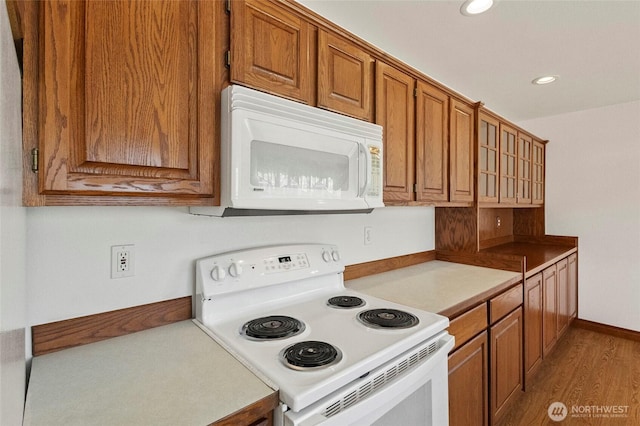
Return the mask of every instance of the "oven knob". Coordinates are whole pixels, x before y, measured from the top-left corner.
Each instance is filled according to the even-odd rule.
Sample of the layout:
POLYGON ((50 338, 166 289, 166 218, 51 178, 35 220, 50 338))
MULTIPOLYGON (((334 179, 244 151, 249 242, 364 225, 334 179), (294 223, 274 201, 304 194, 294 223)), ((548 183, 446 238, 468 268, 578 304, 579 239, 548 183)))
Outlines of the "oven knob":
POLYGON ((237 277, 242 274, 243 271, 242 266, 237 263, 232 263, 229 267, 229 275, 231 275, 233 277, 237 277))
POLYGON ((225 269, 217 265, 212 268, 210 275, 211 277, 214 281, 221 281, 225 279, 226 275, 225 269))
POLYGON ((331 254, 333 260, 337 262, 338 261, 340 260, 340 256, 338 251, 337 250, 333 250, 331 254))
POLYGON ((329 262, 332 260, 331 254, 327 251, 323 251, 322 254, 322 259, 326 262, 328 263, 329 262))

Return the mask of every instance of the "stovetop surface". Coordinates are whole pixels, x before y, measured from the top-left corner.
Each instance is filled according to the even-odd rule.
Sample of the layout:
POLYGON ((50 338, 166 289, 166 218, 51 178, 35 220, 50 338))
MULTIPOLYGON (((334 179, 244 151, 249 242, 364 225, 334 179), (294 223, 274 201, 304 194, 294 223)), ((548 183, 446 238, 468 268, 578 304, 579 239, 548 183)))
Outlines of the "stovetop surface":
POLYGON ((269 309, 252 312, 244 312, 204 324, 231 352, 279 387, 281 400, 296 411, 344 385, 437 334, 448 326, 448 321, 445 317, 400 305, 343 288, 333 289, 287 301, 285 305, 276 303, 269 309), (290 345, 309 340, 325 342, 334 346, 342 353, 342 358, 338 363, 318 369, 302 371, 289 368, 281 360, 281 352, 290 345), (305 328, 301 334, 283 339, 260 341, 245 338, 241 332, 242 326, 250 320, 271 315, 289 316, 304 322, 305 328), (378 308, 391 308, 411 313, 419 319, 419 324, 410 328, 391 329, 369 328, 356 318, 359 312, 378 308), (365 306, 349 309, 338 309, 327 305, 326 300, 336 296, 354 296, 363 298, 366 302, 365 306))
POLYGON ((344 288, 343 278, 344 265, 337 246, 323 244, 301 244, 282 246, 270 246, 219 254, 196 261, 196 319, 209 330, 209 334, 257 374, 280 390, 280 399, 295 411, 302 409, 438 334, 448 326, 448 318, 387 301, 344 288), (338 362, 319 369, 301 371, 287 367, 281 358, 281 353, 290 345, 309 340, 323 342, 334 346, 340 353, 341 357, 338 362), (288 316, 304 322, 304 329, 300 334, 282 339, 264 341, 247 338, 242 332, 243 325, 252 320, 268 316, 288 316), (365 310, 385 308, 408 312, 418 318, 418 324, 409 328, 388 329, 368 327, 357 319, 357 314, 365 310), (366 305, 353 308, 335 308, 327 304, 328 299, 343 296, 361 297, 366 305))

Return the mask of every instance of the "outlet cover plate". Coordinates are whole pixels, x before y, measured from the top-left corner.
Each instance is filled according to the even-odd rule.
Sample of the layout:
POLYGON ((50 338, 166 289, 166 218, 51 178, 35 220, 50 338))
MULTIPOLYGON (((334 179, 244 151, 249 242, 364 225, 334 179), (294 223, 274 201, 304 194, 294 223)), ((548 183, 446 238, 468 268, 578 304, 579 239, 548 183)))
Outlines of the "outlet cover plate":
POLYGON ((135 246, 131 244, 132 245, 120 245, 111 247, 111 279, 118 278, 130 277, 135 275, 134 264, 135 266, 135 246))

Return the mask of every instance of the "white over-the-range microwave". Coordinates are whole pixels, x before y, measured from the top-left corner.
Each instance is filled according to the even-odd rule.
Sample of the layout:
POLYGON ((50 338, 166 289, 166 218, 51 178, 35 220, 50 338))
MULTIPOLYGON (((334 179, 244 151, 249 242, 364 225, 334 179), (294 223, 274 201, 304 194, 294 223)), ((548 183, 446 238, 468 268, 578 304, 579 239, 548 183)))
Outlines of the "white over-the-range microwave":
POLYGON ((220 207, 192 207, 190 213, 215 216, 241 216, 250 215, 330 213, 369 213, 374 208, 382 207, 383 153, 383 130, 381 126, 274 96, 241 86, 231 85, 222 91, 221 138, 221 170, 220 207))

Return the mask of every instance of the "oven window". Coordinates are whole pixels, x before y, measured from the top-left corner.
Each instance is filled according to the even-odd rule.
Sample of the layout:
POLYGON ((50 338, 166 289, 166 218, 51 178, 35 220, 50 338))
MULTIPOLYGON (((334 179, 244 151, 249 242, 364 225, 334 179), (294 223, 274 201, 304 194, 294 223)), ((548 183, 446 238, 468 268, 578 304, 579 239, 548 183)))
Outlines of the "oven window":
POLYGON ((376 426, 419 425, 424 426, 433 426, 432 419, 432 381, 429 381, 410 395, 372 424, 376 426))
POLYGON ((268 188, 281 188, 308 191, 344 192, 349 190, 349 158, 345 155, 253 140, 251 144, 251 154, 250 158, 251 170, 250 182, 253 186, 268 188))

